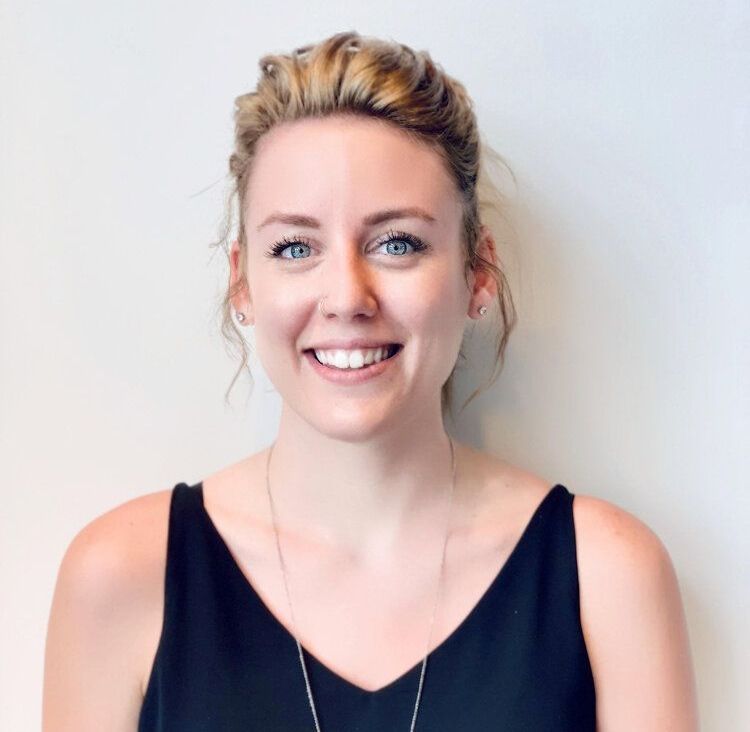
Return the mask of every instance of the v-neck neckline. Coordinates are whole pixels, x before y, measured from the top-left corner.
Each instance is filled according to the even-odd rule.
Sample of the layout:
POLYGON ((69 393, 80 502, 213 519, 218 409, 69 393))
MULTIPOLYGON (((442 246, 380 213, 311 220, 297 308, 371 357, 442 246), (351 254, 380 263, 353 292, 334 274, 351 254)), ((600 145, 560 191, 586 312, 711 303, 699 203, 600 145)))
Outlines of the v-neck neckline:
MULTIPOLYGON (((449 635, 428 653, 428 665, 431 658, 446 651, 466 629, 487 602, 507 573, 509 568, 525 544, 537 517, 543 508, 560 489, 565 490, 562 484, 557 483, 550 488, 534 510, 504 563, 500 567, 489 584, 468 613, 449 634, 449 635)), ((205 505, 202 480, 195 487, 201 514, 209 529, 216 539, 229 565, 241 583, 252 595, 272 623, 296 645, 296 641, 292 633, 276 616, 264 601, 249 578, 241 568, 207 510, 205 505)), ((374 690, 366 689, 347 679, 332 669, 300 643, 303 652, 321 671, 335 682, 360 695, 372 698, 383 696, 403 683, 420 669, 424 657, 391 681, 374 690)))

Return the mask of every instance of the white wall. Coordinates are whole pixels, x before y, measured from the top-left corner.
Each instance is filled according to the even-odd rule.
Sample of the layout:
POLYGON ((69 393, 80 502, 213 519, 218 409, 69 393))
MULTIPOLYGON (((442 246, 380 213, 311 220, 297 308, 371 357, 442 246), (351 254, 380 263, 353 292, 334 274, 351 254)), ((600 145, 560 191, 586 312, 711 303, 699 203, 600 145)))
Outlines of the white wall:
MULTIPOLYGON (((232 410, 225 409, 222 395, 235 368, 222 349, 212 312, 225 276, 222 252, 212 258, 207 245, 219 230, 234 97, 256 83, 258 58, 348 29, 395 38, 428 51, 473 94, 484 136, 508 159, 518 178, 515 219, 522 241, 508 256, 521 320, 510 342, 507 367, 491 391, 466 409, 457 435, 577 491, 608 499, 636 514, 662 537, 676 565, 687 610, 705 731, 750 729, 746 696, 748 648, 748 385, 748 128, 750 12, 746 2, 480 2, 470 12, 453 2, 306 3, 105 3, 80 0, 40 3, 1 0, 0 15, 0 459, 2 474, 0 525, 0 729, 30 730, 39 728, 45 630, 58 563, 72 536, 93 517, 136 495, 194 481, 270 441, 280 405, 263 380, 249 404, 238 389, 232 410)), ((468 394, 484 371, 463 376, 459 396, 468 394)))

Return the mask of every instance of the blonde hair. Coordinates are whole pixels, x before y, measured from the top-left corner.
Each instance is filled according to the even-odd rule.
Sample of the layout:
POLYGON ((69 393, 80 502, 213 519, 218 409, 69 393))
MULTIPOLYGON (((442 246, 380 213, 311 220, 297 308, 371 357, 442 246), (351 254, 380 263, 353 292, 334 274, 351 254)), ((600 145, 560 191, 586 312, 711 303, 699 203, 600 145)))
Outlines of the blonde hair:
MULTIPOLYGON (((240 249, 240 271, 245 272, 247 249, 245 230, 245 200, 249 177, 259 139, 278 123, 306 118, 339 115, 361 115, 389 122, 439 154, 458 191, 463 208, 462 235, 465 280, 470 270, 486 270, 497 282, 498 314, 495 370, 485 387, 492 384, 502 369, 506 344, 517 318, 505 272, 477 252, 480 230, 480 212, 489 209, 502 210, 504 197, 484 170, 489 157, 509 170, 500 157, 480 139, 472 102, 462 84, 445 73, 426 51, 416 52, 404 44, 361 35, 351 31, 338 33, 319 42, 300 47, 288 54, 267 54, 259 60, 261 74, 255 90, 235 98, 235 146, 228 163, 233 185, 227 204, 222 238, 211 246, 222 245, 229 258, 228 244, 233 227, 232 206, 237 203, 239 222, 236 236, 240 249), (480 186, 480 172, 485 174, 480 186)), ((221 329, 231 355, 239 355, 240 364, 225 394, 225 400, 244 367, 249 373, 247 344, 232 317, 231 300, 246 283, 240 279, 226 291, 218 308, 221 312, 221 329)), ((441 409, 452 417, 452 385, 456 365, 441 390, 441 409)), ((476 389, 462 406, 462 410, 482 389, 476 389)), ((466 359, 461 348, 458 359, 466 359)))

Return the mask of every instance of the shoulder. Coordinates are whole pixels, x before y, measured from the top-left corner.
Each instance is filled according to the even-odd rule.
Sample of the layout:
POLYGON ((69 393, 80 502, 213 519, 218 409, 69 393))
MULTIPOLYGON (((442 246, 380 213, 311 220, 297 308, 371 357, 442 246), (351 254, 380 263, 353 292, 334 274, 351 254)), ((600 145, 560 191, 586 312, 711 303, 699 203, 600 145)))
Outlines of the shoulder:
POLYGON ((92 520, 77 533, 68 546, 60 566, 60 575, 67 580, 80 592, 107 598, 137 595, 151 574, 163 568, 165 561, 171 488, 133 498, 111 509, 92 520))
POLYGON ((659 536, 641 519, 611 502, 591 496, 576 494, 573 503, 581 610, 581 623, 596 685, 599 723, 610 730, 638 729, 647 730, 668 729, 697 730, 697 715, 688 636, 678 579, 670 554, 659 536), (639 705, 631 704, 637 697, 639 705))
POLYGON ((171 488, 132 499, 93 519, 76 534, 67 547, 59 567, 48 625, 45 655, 44 722, 56 725, 60 719, 69 720, 71 727, 92 728, 100 714, 129 725, 137 714, 142 698, 144 674, 148 673, 160 632, 171 488), (97 704, 87 704, 87 699, 97 699, 97 704))
POLYGON ((677 591, 676 574, 668 551, 658 535, 643 521, 631 513, 609 501, 588 495, 576 494, 573 501, 573 516, 575 528, 576 548, 581 600, 581 613, 584 632, 591 637, 594 654, 605 640, 598 630, 613 627, 617 620, 627 620, 629 615, 643 619, 643 615, 654 603, 677 591))
POLYGON ((670 555, 664 543, 649 525, 633 514, 609 501, 588 495, 576 494, 573 501, 573 515, 576 538, 576 548, 581 594, 583 620, 591 625, 605 620, 610 626, 619 614, 624 620, 629 612, 641 616, 658 601, 670 600, 674 603, 678 596, 679 588, 675 569, 670 555), (602 608, 607 608, 612 614, 602 617, 602 608))
POLYGON ((107 626, 129 636, 136 666, 151 668, 149 662, 157 643, 161 627, 170 505, 172 490, 167 489, 130 499, 97 517, 81 529, 71 542, 62 560, 58 581, 70 596, 78 613, 106 622, 107 626))
POLYGON ((579 570, 588 575, 595 575, 599 572, 616 570, 622 573, 622 579, 642 577, 644 571, 652 578, 672 565, 666 548, 656 533, 643 521, 631 513, 609 501, 589 495, 575 494, 573 502, 573 513, 576 535, 579 570))

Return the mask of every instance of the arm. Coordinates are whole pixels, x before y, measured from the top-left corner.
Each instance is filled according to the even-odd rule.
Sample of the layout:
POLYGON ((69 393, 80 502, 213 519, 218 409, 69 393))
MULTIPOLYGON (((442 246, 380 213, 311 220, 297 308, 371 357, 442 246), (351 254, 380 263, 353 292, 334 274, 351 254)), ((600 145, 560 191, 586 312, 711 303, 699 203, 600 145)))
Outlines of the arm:
POLYGON ((163 529, 151 535, 157 539, 147 540, 145 532, 157 522, 166 523, 162 510, 156 518, 153 494, 129 502, 94 520, 73 539, 64 556, 58 573, 48 625, 45 652, 42 732, 135 732, 142 702, 143 672, 148 650, 154 643, 148 639, 154 623, 143 622, 159 613, 156 603, 162 590, 163 565, 148 558, 156 555, 152 549, 166 542, 163 529))
POLYGON ((597 698, 597 732, 697 732, 700 725, 687 627, 677 578, 668 552, 658 537, 641 521, 613 504, 588 496, 575 496, 574 507, 581 600, 581 620, 594 676, 597 698))

